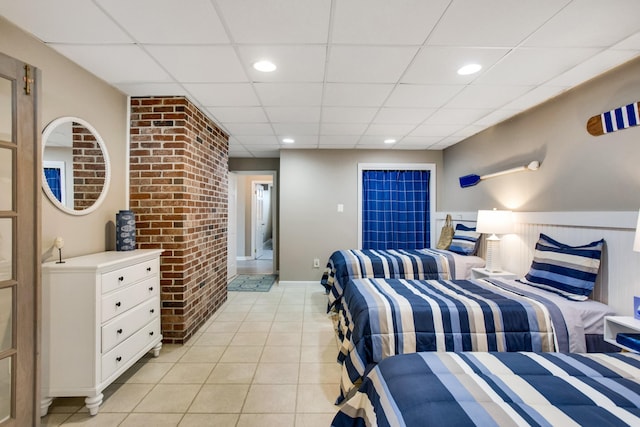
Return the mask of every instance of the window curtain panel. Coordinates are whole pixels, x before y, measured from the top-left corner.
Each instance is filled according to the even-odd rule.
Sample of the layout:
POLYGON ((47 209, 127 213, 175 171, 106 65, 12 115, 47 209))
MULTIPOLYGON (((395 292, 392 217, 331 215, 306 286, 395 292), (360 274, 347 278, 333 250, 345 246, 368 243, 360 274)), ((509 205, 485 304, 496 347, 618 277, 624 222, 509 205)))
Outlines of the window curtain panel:
POLYGON ((55 168, 44 168, 45 177, 52 193, 58 200, 62 202, 61 189, 61 173, 59 169, 55 168))
POLYGON ((362 179, 363 197, 362 210, 363 249, 417 249, 430 247, 429 183, 430 171, 418 170, 364 170, 362 179))

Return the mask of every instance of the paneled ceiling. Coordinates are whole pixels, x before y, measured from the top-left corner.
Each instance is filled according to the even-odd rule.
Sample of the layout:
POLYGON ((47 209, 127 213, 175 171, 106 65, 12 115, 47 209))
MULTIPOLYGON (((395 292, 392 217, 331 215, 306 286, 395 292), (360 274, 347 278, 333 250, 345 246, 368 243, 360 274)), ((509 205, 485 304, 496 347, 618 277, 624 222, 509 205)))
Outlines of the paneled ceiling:
POLYGON ((81 66, 131 96, 185 95, 230 134, 230 157, 278 157, 280 149, 442 149, 555 96, 595 76, 640 55, 640 1, 634 0, 137 0, 0 0, 1 15, 81 66), (259 72, 251 66, 260 59, 270 59, 278 68, 270 73, 259 72), (473 75, 457 75, 457 68, 470 63, 480 64, 483 68, 473 75))

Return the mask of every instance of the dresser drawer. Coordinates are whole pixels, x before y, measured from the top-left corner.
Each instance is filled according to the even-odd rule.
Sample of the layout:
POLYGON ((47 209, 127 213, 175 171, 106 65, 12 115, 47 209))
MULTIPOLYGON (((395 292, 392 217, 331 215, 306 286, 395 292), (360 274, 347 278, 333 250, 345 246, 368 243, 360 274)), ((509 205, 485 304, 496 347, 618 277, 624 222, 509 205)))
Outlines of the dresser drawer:
POLYGON ((102 353, 106 352, 125 340, 154 318, 159 317, 159 297, 153 297, 153 298, 133 308, 122 315, 115 318, 103 326, 101 331, 102 339, 102 353))
POLYGON ((156 277, 152 277, 134 285, 117 291, 107 296, 104 296, 101 303, 102 309, 102 322, 108 321, 116 316, 124 313, 128 310, 153 296, 159 296, 159 285, 156 277))
POLYGON ((129 361, 141 351, 146 348, 151 348, 153 343, 157 343, 161 339, 160 324, 160 317, 154 319, 123 342, 103 355, 101 359, 101 380, 104 381, 116 372, 120 368, 126 366, 129 361))
POLYGON ((107 293, 114 290, 136 282, 142 279, 158 275, 159 269, 159 259, 153 259, 110 272, 103 274, 101 278, 102 286, 102 293, 107 293))

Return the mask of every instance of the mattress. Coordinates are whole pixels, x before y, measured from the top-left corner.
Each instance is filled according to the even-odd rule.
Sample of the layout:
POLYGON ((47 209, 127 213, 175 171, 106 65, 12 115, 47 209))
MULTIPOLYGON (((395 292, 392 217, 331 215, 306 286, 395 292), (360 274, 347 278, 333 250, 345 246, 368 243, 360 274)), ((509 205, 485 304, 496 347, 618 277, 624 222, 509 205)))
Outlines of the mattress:
POLYGON ((476 256, 464 256, 451 251, 425 248, 412 250, 399 249, 395 250, 343 250, 335 251, 329 258, 326 269, 321 279, 321 283, 325 288, 328 294, 328 311, 339 306, 344 289, 351 279, 364 278, 395 278, 418 279, 466 279, 471 277, 472 268, 485 266, 485 262, 483 258, 476 256))
POLYGON ((535 353, 526 352, 508 353, 479 353, 415 353, 390 357, 379 364, 367 375, 357 393, 344 404, 331 423, 332 427, 389 426, 425 427, 450 425, 463 426, 511 426, 515 425, 570 426, 615 426, 640 425, 640 355, 632 353, 589 354, 535 353))
POLYGON ((602 333, 604 316, 614 314, 610 307, 594 301, 584 302, 570 301, 555 294, 530 287, 513 280, 496 279, 486 280, 448 280, 356 279, 351 281, 345 291, 340 311, 339 327, 341 343, 338 359, 343 365, 339 401, 349 394, 355 385, 371 367, 390 356, 423 351, 487 351, 584 352, 588 350, 585 335, 589 333, 602 333))

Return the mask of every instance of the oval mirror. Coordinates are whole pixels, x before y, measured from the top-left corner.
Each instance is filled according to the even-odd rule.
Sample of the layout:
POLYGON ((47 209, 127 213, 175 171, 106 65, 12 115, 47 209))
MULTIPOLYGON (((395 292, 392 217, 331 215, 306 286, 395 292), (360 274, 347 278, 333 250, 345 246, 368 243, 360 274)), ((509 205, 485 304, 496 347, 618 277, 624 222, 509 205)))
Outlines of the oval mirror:
POLYGON ((105 198, 110 180, 110 163, 105 144, 98 132, 85 120, 75 117, 62 117, 51 122, 43 132, 43 188, 52 203, 64 212, 74 215, 85 215, 95 210, 105 198))

